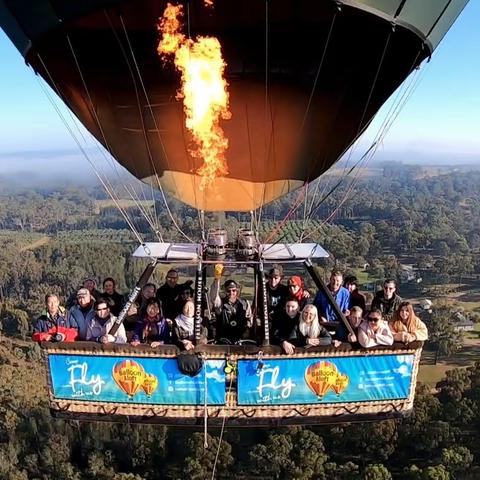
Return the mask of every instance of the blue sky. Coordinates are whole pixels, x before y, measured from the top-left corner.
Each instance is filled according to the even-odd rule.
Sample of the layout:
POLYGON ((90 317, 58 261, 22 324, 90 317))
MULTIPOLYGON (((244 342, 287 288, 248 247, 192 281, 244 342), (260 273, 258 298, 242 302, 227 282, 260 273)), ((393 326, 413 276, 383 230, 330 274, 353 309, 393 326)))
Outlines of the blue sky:
MULTIPOLYGON (((443 157, 457 161, 480 161, 480 30, 478 22, 480 15, 480 0, 471 0, 435 52, 430 63, 423 65, 418 86, 384 141, 378 157, 385 158, 405 157, 406 152, 410 157, 430 160, 443 157)), ((34 152, 45 152, 43 156, 46 163, 49 157, 64 156, 66 151, 79 151, 42 90, 32 70, 26 66, 22 57, 0 29, 0 174, 18 165, 18 160, 24 152, 31 152, 24 157, 35 158, 34 152)), ((378 122, 386 115, 381 111, 366 138, 371 138, 378 129, 378 122)))

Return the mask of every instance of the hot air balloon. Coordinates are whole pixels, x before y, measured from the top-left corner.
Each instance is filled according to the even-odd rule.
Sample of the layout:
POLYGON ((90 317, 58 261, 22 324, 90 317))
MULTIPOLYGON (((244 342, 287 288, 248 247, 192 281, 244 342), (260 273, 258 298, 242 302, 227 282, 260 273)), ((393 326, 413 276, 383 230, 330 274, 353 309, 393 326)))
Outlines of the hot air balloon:
POLYGON ((31 2, 0 0, 0 24, 26 60, 52 87, 83 123, 123 166, 143 181, 163 188, 182 201, 205 211, 226 210, 249 211, 271 201, 316 178, 333 165, 364 130, 380 107, 410 73, 430 55, 468 1, 382 0, 282 0, 271 2, 256 0, 215 0, 213 8, 205 8, 203 0, 188 1, 188 23, 185 27, 193 39, 202 34, 218 38, 226 65, 225 76, 228 84, 230 119, 221 123, 229 145, 225 152, 229 174, 215 178, 209 188, 200 189, 201 179, 197 173, 203 160, 191 155, 191 136, 185 125, 183 104, 176 99, 180 74, 174 67, 162 61, 157 54, 158 36, 156 25, 168 2, 159 0, 93 0, 78 2, 63 0, 38 0, 31 2))
MULTIPOLYGON (((0 25, 35 72, 45 80, 86 127, 120 164, 145 183, 161 188, 183 202, 203 211, 252 211, 310 182, 330 168, 365 130, 381 106, 414 69, 430 56, 468 0, 240 0, 214 0, 214 8, 205 8, 204 0, 183 1, 182 34, 187 45, 202 37, 218 39, 223 59, 219 69, 224 78, 223 87, 228 89, 228 109, 222 107, 220 125, 224 135, 222 143, 226 165, 207 185, 203 184, 204 159, 191 147, 196 141, 186 114, 186 94, 178 89, 186 73, 159 47, 166 33, 156 28, 168 5, 166 0, 0 0, 0 25)), ((283 249, 256 249, 255 270, 258 293, 258 311, 263 313, 264 342, 261 352, 250 346, 260 357, 269 346, 268 318, 263 265, 275 259, 303 262, 318 287, 327 290, 314 275, 311 262, 318 246, 307 248, 291 244, 283 249)), ((195 338, 201 321, 205 250, 161 243, 155 253, 142 243, 141 250, 152 260, 129 297, 130 305, 159 262, 167 263, 172 258, 197 261, 195 338)), ((319 399, 331 390, 339 396, 349 385, 348 377, 339 372, 326 354, 309 351, 304 354, 318 359, 304 371, 305 382, 319 399)), ((134 360, 119 360, 111 372, 118 386, 131 399, 141 388, 149 396, 158 388, 158 380, 134 360)), ((234 394, 225 409, 230 419, 238 418, 238 424, 295 422, 290 404, 285 411, 258 404, 252 413, 238 404, 234 394)), ((203 395, 198 394, 198 403, 180 414, 174 404, 158 416, 148 405, 136 418, 175 422, 217 419, 220 423, 224 414, 208 405, 203 395)), ((355 421, 362 411, 367 419, 373 407, 381 419, 413 410, 414 387, 403 398, 387 399, 377 405, 356 405, 355 421)), ((60 417, 71 408, 74 413, 106 415, 103 408, 52 395, 51 409, 60 417)), ((315 400, 302 419, 345 421, 352 413, 325 413, 315 400)), ((218 232, 217 242, 210 245, 214 254, 225 255, 227 240, 218 232)), ((413 380, 416 376, 422 347, 410 352, 402 345, 404 355, 415 356, 413 380)), ((254 252, 248 241, 254 235, 244 234, 241 258, 254 252)), ((130 406, 117 405, 112 415, 133 415, 130 406)), ((121 322, 127 310, 116 319, 121 322)), ((164 358, 171 358, 172 352, 166 352, 164 358)))
POLYGON ((137 393, 144 383, 146 375, 142 366, 138 363, 129 359, 123 361, 116 364, 115 365, 112 371, 112 375, 119 388, 128 395, 130 399, 137 393))
POLYGON ((332 386, 333 391, 334 390, 337 395, 339 395, 347 388, 349 381, 349 379, 347 375, 343 374, 338 374, 335 382, 332 386))
POLYGON ((142 388, 146 395, 150 396, 154 393, 158 386, 158 380, 156 376, 152 374, 146 372, 144 380, 142 384, 142 388))
POLYGON ((305 372, 305 380, 310 389, 321 399, 335 384, 337 380, 338 372, 336 366, 329 362, 318 362, 309 366, 305 372))

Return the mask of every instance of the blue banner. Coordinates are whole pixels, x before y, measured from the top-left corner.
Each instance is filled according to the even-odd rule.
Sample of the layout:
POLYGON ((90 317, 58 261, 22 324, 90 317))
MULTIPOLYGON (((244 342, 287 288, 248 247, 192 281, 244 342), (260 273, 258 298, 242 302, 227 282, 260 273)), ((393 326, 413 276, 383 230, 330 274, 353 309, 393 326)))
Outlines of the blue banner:
POLYGON ((60 399, 72 399, 84 401, 171 405, 203 405, 205 401, 205 371, 207 379, 208 405, 225 405, 225 360, 207 360, 201 372, 193 378, 182 374, 177 367, 177 359, 107 356, 50 354, 48 357, 54 397, 60 399))
POLYGON ((261 363, 257 360, 238 360, 238 405, 311 404, 406 399, 410 391, 414 358, 413 353, 405 355, 380 355, 345 357, 265 359, 261 363))

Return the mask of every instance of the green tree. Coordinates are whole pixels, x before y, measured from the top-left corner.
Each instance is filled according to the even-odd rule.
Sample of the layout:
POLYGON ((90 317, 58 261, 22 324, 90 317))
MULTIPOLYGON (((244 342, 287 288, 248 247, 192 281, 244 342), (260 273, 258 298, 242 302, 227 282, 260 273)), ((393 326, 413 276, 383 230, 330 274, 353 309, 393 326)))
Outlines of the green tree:
POLYGON ((391 480, 392 476, 388 469, 382 464, 370 464, 365 468, 364 475, 364 480, 391 480))
POLYGON ((450 480, 451 477, 449 473, 443 465, 438 465, 434 466, 430 466, 424 469, 423 470, 421 476, 421 480, 450 480))

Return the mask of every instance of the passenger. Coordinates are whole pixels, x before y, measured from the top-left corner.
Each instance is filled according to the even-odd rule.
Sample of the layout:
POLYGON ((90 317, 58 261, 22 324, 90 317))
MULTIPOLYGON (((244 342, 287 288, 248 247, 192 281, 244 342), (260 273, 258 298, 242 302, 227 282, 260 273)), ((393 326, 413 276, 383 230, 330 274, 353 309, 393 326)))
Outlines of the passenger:
POLYGON ((159 287, 156 293, 156 297, 161 301, 163 311, 163 315, 167 318, 172 320, 180 314, 182 310, 182 306, 179 301, 179 297, 185 288, 191 286, 193 282, 191 280, 182 284, 178 284, 179 275, 175 269, 170 269, 167 273, 165 283, 159 287))
POLYGON ((358 281, 356 276, 352 275, 349 275, 345 277, 343 285, 349 292, 350 294, 349 306, 349 310, 356 306, 360 308, 364 313, 366 310, 366 299, 364 295, 358 291, 358 281))
POLYGON ((299 323, 293 329, 289 337, 289 343, 290 343, 297 347, 320 346, 332 345, 332 338, 329 333, 324 327, 320 325, 317 308, 311 304, 306 305, 301 314, 299 323))
POLYGON ((94 304, 95 316, 90 320, 87 331, 86 339, 90 341, 96 341, 105 344, 110 343, 123 344, 127 342, 125 329, 122 323, 120 324, 118 329, 114 335, 110 334, 109 332, 115 322, 116 317, 111 314, 107 301, 107 300, 100 297, 94 304))
POLYGON ((131 343, 134 347, 142 343, 149 343, 154 348, 161 345, 170 343, 171 339, 171 334, 169 322, 164 318, 159 300, 155 298, 150 298, 146 306, 145 313, 137 324, 131 343))
POLYGON ((220 299, 220 293, 219 278, 216 276, 211 288, 210 294, 215 314, 215 320, 213 335, 216 340, 226 339, 232 343, 232 344, 240 340, 249 338, 250 329, 252 325, 252 315, 250 303, 246 300, 239 297, 239 288, 236 282, 231 279, 226 281, 224 285, 225 293, 225 297, 220 299))
POLYGON ((382 345, 389 346, 393 344, 394 339, 391 331, 386 321, 382 319, 382 312, 378 309, 372 309, 368 314, 366 320, 362 321, 358 329, 358 340, 361 346, 365 348, 369 348, 382 345))
POLYGON ((353 306, 350 311, 350 314, 346 317, 355 334, 348 333, 348 341, 351 343, 358 343, 358 329, 363 320, 363 312, 361 308, 357 306, 353 306))
POLYGON ((277 345, 281 345, 286 354, 293 354, 296 346, 288 341, 291 333, 300 320, 300 311, 298 301, 297 299, 289 299, 286 303, 285 307, 281 312, 277 312, 273 318, 272 335, 273 343, 277 345))
POLYGON ((69 317, 64 308, 60 306, 60 302, 58 296, 54 294, 46 294, 45 299, 46 311, 36 320, 33 331, 32 340, 40 342, 43 341, 61 341, 70 342, 75 341, 78 335, 78 331, 76 328, 72 328, 69 317))
POLYGON ((407 301, 400 303, 399 309, 395 313, 393 320, 390 324, 391 331, 392 331, 395 342, 410 343, 416 341, 426 341, 428 338, 428 331, 426 325, 416 316, 411 303, 407 301))
POLYGON ((288 297, 290 293, 288 287, 281 283, 283 276, 283 271, 280 266, 269 269, 268 276, 268 280, 266 286, 268 301, 268 310, 271 320, 275 315, 275 314, 283 312, 288 297))
POLYGON ((308 302, 308 300, 310 297, 310 293, 304 288, 304 284, 303 279, 299 276, 293 276, 288 279, 289 298, 294 298, 298 301, 300 310, 302 310, 308 302))
POLYGON ((83 280, 82 285, 77 288, 68 298, 66 303, 66 307, 70 310, 73 306, 78 305, 77 298, 77 291, 82 288, 86 288, 90 293, 94 301, 101 296, 100 292, 96 288, 96 284, 94 280, 90 278, 86 278, 88 279, 83 280))
POLYGON ((183 308, 188 301, 193 301, 194 299, 194 291, 192 287, 188 286, 184 286, 184 287, 180 292, 179 296, 177 298, 177 310, 183 312, 183 308))
POLYGON ((97 288, 96 282, 92 278, 88 278, 83 281, 83 287, 87 289, 90 293, 94 300, 94 301, 100 298, 101 298, 101 294, 97 288))
MULTIPOLYGON (((189 300, 184 305, 182 313, 174 319, 172 333, 173 343, 177 345, 180 349, 191 350, 195 348, 194 342, 195 338, 195 333, 194 329, 195 325, 195 306, 193 301, 189 300)), ((207 343, 207 329, 203 326, 201 326, 201 332, 199 344, 203 344, 207 343)))
POLYGON ((128 341, 131 341, 135 331, 137 324, 140 320, 139 312, 140 308, 138 302, 132 303, 127 312, 127 314, 123 322, 126 332, 128 341))
POLYGON ((142 318, 144 314, 146 309, 147 304, 152 298, 156 298, 156 289, 157 291, 155 284, 151 283, 146 283, 142 288, 138 301, 140 305, 140 314, 142 318))
POLYGON ((122 295, 116 291, 116 284, 113 278, 109 277, 104 279, 103 284, 103 288, 104 292, 100 296, 106 300, 107 300, 110 310, 113 315, 118 316, 122 309, 125 303, 123 295, 122 295))
POLYGON ((86 340, 88 325, 95 315, 94 306, 94 301, 88 289, 82 288, 77 291, 77 304, 72 307, 69 311, 71 327, 77 328, 78 332, 77 340, 86 340))
POLYGON ((371 309, 379 309, 382 313, 384 320, 388 321, 392 320, 394 314, 398 309, 403 300, 396 292, 397 286, 395 279, 388 279, 384 281, 383 290, 378 291, 375 296, 373 300, 371 305, 371 309))
MULTIPOLYGON (((319 291, 315 297, 314 304, 317 308, 320 316, 320 322, 329 332, 334 333, 334 339, 344 342, 348 341, 348 331, 341 318, 338 318, 334 310, 327 300, 327 296, 323 292, 319 291)), ((345 316, 349 315, 350 292, 342 286, 343 274, 338 270, 334 269, 331 273, 329 282, 327 287, 339 308, 345 316)))

